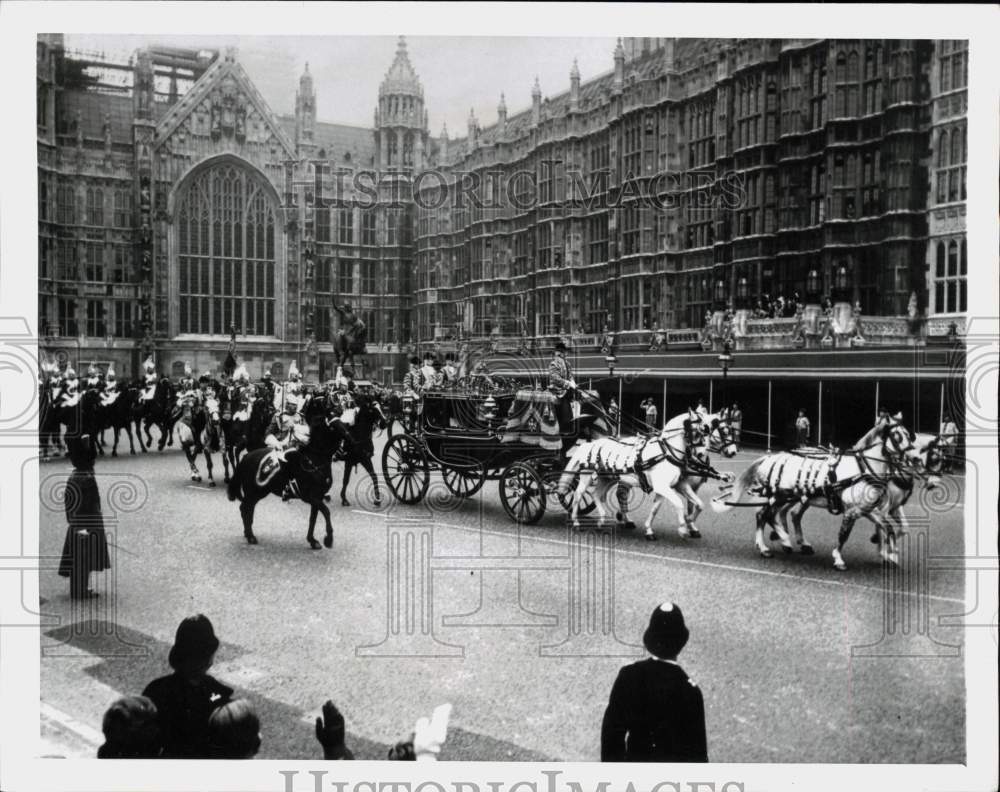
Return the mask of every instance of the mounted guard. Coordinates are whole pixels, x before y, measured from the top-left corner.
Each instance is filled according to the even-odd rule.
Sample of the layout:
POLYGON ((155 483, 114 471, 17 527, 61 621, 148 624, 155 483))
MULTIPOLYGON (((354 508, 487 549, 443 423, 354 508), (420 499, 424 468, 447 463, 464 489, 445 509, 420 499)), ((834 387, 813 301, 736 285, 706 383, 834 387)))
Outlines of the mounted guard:
POLYGON ((95 362, 92 362, 88 368, 85 384, 88 390, 94 390, 100 393, 103 391, 104 382, 99 370, 97 367, 95 362))
POLYGON ((155 395, 157 385, 159 378, 156 372, 154 363, 152 357, 149 357, 143 362, 144 374, 143 380, 144 386, 141 396, 141 401, 152 401, 155 395))
POLYGON ((284 501, 290 500, 296 493, 295 477, 298 470, 298 450, 309 442, 309 428, 299 411, 300 399, 296 395, 286 394, 283 412, 275 415, 266 433, 265 443, 274 453, 271 458, 274 462, 269 467, 268 460, 263 461, 258 476, 258 484, 263 485, 262 479, 269 479, 278 466, 284 465, 289 471, 289 480, 282 495, 284 501))
POLYGON ((104 380, 103 392, 101 399, 101 407, 109 407, 115 403, 121 394, 120 387, 113 368, 113 364, 109 364, 104 380))

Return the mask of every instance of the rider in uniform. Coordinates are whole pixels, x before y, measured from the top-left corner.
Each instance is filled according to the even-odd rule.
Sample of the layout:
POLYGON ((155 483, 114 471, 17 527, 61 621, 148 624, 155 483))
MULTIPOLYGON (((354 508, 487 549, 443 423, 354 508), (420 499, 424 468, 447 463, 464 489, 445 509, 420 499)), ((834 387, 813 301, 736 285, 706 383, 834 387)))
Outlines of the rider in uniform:
POLYGON ((71 366, 67 366, 63 375, 62 394, 62 406, 75 406, 80 398, 79 388, 79 380, 75 371, 71 366))
POLYGON ((116 376, 113 368, 113 364, 109 364, 107 371, 105 375, 105 380, 101 402, 101 407, 107 407, 113 404, 117 399, 120 394, 120 387, 116 379, 116 376))
POLYGON ((87 390, 94 390, 100 393, 103 389, 104 383, 96 364, 92 362, 88 368, 86 384, 87 390))
POLYGON ((158 377, 152 357, 148 357, 143 365, 144 369, 144 389, 141 397, 143 401, 148 401, 154 398, 158 377))
POLYGON ((283 500, 288 501, 294 494, 292 485, 298 470, 298 449, 308 443, 309 431, 304 419, 299 412, 299 397, 288 394, 285 399, 284 410, 273 418, 265 435, 265 445, 278 452, 278 457, 289 469, 289 480, 282 495, 283 500))
POLYGON ((444 383, 447 385, 454 385, 458 378, 458 370, 455 364, 455 357, 454 353, 450 352, 445 355, 445 362, 443 370, 444 383))
POLYGON ((273 381, 270 369, 266 369, 261 382, 261 386, 268 404, 275 404, 276 386, 273 381))

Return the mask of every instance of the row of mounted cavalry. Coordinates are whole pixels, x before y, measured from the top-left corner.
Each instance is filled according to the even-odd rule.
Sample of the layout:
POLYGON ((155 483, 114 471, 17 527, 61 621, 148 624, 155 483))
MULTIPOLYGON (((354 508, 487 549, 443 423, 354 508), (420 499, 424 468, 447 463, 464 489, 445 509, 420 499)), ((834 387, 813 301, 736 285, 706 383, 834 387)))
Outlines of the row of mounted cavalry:
POLYGON ((126 430, 133 454, 132 426, 142 451, 154 445, 150 427, 159 427, 158 450, 171 443, 174 427, 197 481, 196 455, 204 453, 213 487, 211 454, 222 453, 228 497, 239 502, 246 540, 256 545, 253 523, 255 505, 269 494, 310 504, 308 543, 319 549, 313 530, 319 515, 325 517, 325 546, 332 547, 332 525, 328 505, 334 461, 345 461, 341 501, 346 506, 350 470, 360 464, 370 476, 374 505, 382 501, 375 469, 373 435, 382 429, 389 433, 381 456, 383 482, 398 503, 411 505, 441 497, 467 499, 495 480, 500 501, 510 520, 527 526, 539 522, 549 508, 564 510, 572 527, 604 529, 610 520, 624 529, 635 528, 628 514, 638 491, 654 499, 643 528, 647 540, 656 540, 652 522, 664 502, 674 510, 680 536, 698 539, 697 518, 705 506, 697 492, 708 480, 718 481, 720 490, 710 501, 715 513, 738 507, 756 507, 756 548, 763 557, 773 554, 764 534, 779 540, 784 551, 813 552, 800 525, 805 510, 818 506, 842 517, 834 561, 836 568, 846 569, 842 551, 858 518, 875 523, 874 540, 884 561, 898 563, 896 540, 907 529, 902 509, 918 483, 931 489, 939 483, 942 461, 938 437, 913 433, 903 425, 902 416, 885 416, 850 450, 818 448, 766 454, 737 476, 715 470, 711 455, 735 456, 732 430, 724 416, 690 410, 668 420, 662 429, 624 436, 594 392, 578 391, 571 428, 556 421, 556 397, 548 390, 527 388, 512 380, 486 373, 465 377, 442 389, 425 391, 418 397, 343 378, 318 388, 236 382, 202 388, 179 399, 176 386, 164 378, 157 382, 151 398, 145 398, 142 381, 125 387, 113 404, 103 404, 101 393, 85 390, 73 406, 62 406, 42 389, 42 453, 57 443, 60 423, 72 430, 89 427, 99 438, 107 427, 114 430, 112 454, 116 454, 120 430, 126 430), (282 413, 292 414, 304 440, 285 447, 268 447, 269 432, 280 430, 282 413))

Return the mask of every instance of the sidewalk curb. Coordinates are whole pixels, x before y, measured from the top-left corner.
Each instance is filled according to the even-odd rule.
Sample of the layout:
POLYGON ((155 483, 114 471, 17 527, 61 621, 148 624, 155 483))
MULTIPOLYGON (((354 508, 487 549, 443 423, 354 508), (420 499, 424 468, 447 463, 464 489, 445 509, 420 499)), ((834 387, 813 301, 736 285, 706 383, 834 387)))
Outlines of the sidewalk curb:
POLYGON ((40 701, 40 756, 47 758, 95 758, 98 748, 104 741, 103 734, 92 727, 44 701, 40 701))

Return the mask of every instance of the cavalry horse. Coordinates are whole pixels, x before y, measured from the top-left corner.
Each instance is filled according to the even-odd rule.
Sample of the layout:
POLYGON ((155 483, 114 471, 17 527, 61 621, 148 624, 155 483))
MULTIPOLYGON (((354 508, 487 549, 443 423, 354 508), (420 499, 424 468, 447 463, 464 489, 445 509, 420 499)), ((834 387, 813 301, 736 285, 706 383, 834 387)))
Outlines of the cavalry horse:
POLYGON ((213 466, 211 454, 220 452, 221 420, 219 402, 214 395, 210 394, 203 397, 201 401, 194 395, 184 398, 181 406, 182 412, 177 424, 178 435, 181 448, 184 452, 190 467, 192 481, 198 482, 202 480, 197 465, 197 456, 201 451, 205 455, 209 487, 216 487, 213 475, 213 466))
POLYGON ((154 445, 150 430, 153 424, 160 430, 160 437, 157 445, 160 452, 167 445, 173 446, 173 426, 178 416, 173 409, 177 390, 168 378, 162 377, 155 383, 153 395, 148 399, 144 398, 145 384, 139 383, 139 397, 134 406, 133 416, 136 424, 141 448, 143 452, 154 445), (145 444, 143 441, 141 429, 145 431, 145 444))
POLYGON ((353 469, 359 465, 368 473, 373 485, 373 504, 377 506, 381 504, 381 494, 377 477, 372 462, 374 454, 373 434, 377 428, 386 428, 387 419, 377 398, 364 394, 354 396, 357 405, 352 421, 346 425, 347 436, 343 449, 343 459, 344 467, 340 497, 342 506, 346 507, 351 505, 347 498, 347 490, 353 469))
MULTIPOLYGON (((876 530, 870 541, 879 546, 880 555, 893 563, 898 560, 894 539, 907 535, 908 524, 903 509, 914 491, 916 475, 910 468, 900 468, 884 482, 885 486, 883 497, 872 511, 880 514, 884 519, 880 521, 867 512, 861 515, 875 524, 876 530), (883 532, 888 525, 888 533, 883 532)), ((775 507, 766 506, 761 511, 767 510, 763 517, 772 527, 771 539, 782 539, 782 549, 789 554, 797 547, 802 554, 810 556, 814 552, 811 544, 804 540, 801 524, 802 517, 812 504, 800 499, 787 501, 775 507), (789 540, 791 532, 787 528, 790 515, 795 533, 795 546, 789 540)), ((916 432, 912 438, 921 462, 917 466, 924 490, 932 490, 940 486, 943 458, 940 447, 940 436, 916 432)))
POLYGON ((332 485, 331 466, 334 455, 341 447, 346 436, 345 426, 326 409, 314 413, 308 421, 309 439, 305 445, 295 451, 294 464, 278 462, 276 452, 266 448, 250 451, 241 458, 227 488, 228 499, 232 501, 239 500, 245 540, 255 546, 258 542, 253 530, 253 520, 256 504, 270 493, 281 497, 287 484, 292 484, 298 498, 311 506, 307 539, 312 550, 320 549, 321 544, 313 537, 317 515, 322 514, 325 520, 326 530, 323 544, 330 549, 333 544, 333 533, 329 510, 324 499, 332 485))
MULTIPOLYGON (((599 513, 598 524, 602 528, 605 514, 603 504, 614 485, 630 487, 642 486, 654 493, 654 502, 644 527, 646 539, 652 541, 657 538, 651 526, 661 504, 666 501, 676 508, 679 535, 686 538, 701 536, 688 517, 688 501, 702 504, 684 478, 690 474, 692 467, 699 473, 725 478, 694 457, 695 446, 701 446, 708 431, 719 433, 725 456, 734 456, 736 452, 728 426, 719 416, 684 413, 670 420, 657 435, 622 439, 606 438, 580 444, 571 450, 569 462, 560 478, 557 491, 561 494, 568 493, 575 478, 579 476, 573 497, 570 518, 574 527, 579 529, 578 511, 588 488, 593 484, 596 490, 594 498, 599 513)), ((624 510, 624 499, 619 496, 619 507, 624 510)))
MULTIPOLYGON (((774 555, 764 539, 764 525, 773 525, 784 547, 790 548, 791 544, 784 527, 773 521, 774 512, 792 502, 826 507, 835 513, 843 513, 837 545, 832 552, 835 568, 842 571, 847 568, 841 553, 858 518, 867 516, 891 539, 880 551, 883 560, 893 564, 899 563, 887 516, 879 506, 887 503, 886 496, 890 479, 921 472, 924 462, 909 430, 897 422, 884 426, 875 434, 873 441, 861 449, 844 452, 822 451, 811 453, 784 452, 769 454, 755 460, 737 479, 729 492, 724 492, 711 501, 712 509, 719 514, 728 511, 747 493, 765 499, 756 517, 755 544, 761 556, 767 558, 774 555)), ((812 553, 811 545, 801 544, 802 553, 812 553)))
POLYGON ((263 448, 266 431, 272 416, 272 408, 267 399, 257 391, 230 384, 224 388, 221 397, 221 428, 224 442, 223 447, 224 483, 229 483, 231 479, 231 470, 234 475, 242 453, 263 448))
POLYGON ((39 434, 40 456, 41 460, 45 461, 51 458, 60 456, 62 452, 60 409, 62 394, 62 388, 57 377, 52 377, 46 382, 40 383, 39 396, 39 434))
POLYGON ((120 434, 123 429, 128 435, 131 456, 136 454, 132 429, 134 405, 140 393, 137 387, 130 386, 118 390, 114 397, 109 403, 105 404, 102 397, 99 412, 101 429, 98 439, 98 450, 103 456, 105 442, 103 436, 106 429, 113 429, 114 435, 111 456, 116 457, 120 434))

